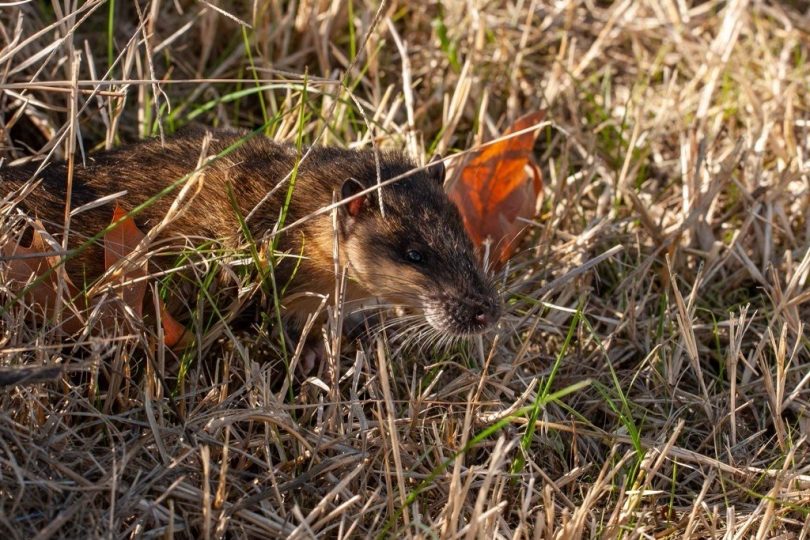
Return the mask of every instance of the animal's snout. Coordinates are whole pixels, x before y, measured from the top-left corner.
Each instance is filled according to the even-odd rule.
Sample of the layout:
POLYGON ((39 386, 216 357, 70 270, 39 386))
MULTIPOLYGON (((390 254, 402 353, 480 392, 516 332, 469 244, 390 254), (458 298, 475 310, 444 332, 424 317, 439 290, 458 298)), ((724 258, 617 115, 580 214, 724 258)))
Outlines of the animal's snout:
POLYGON ((498 318, 498 314, 491 311, 478 311, 474 316, 474 323, 482 327, 487 327, 491 325, 496 322, 498 318))
POLYGON ((471 294, 450 301, 447 307, 447 313, 452 324, 452 332, 460 334, 476 334, 484 331, 496 324, 501 314, 500 302, 496 297, 471 294))
POLYGON ((485 298, 479 298, 471 308, 472 320, 472 325, 483 330, 495 324, 499 320, 501 313, 500 303, 498 299, 487 297, 485 298))

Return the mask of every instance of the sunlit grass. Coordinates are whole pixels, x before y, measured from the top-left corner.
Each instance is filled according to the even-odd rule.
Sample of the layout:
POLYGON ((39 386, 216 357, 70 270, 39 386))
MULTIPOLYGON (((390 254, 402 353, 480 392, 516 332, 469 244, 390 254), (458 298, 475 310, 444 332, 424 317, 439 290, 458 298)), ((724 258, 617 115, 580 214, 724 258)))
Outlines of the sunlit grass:
MULTIPOLYGON (((32 319, 0 274, 0 505, 0 522, 11 538, 45 537, 538 538, 790 538, 808 534, 810 359, 808 275, 810 104, 806 16, 795 3, 687 2, 493 2, 389 3, 341 2, 155 4, 139 20, 134 5, 112 0, 74 6, 30 2, 0 10, 0 155, 3 165, 30 158, 64 159, 68 122, 77 121, 84 148, 95 151, 194 124, 238 128, 291 143, 302 157, 313 140, 352 147, 404 148, 414 138, 424 159, 439 151, 449 156, 496 137, 521 115, 544 108, 551 124, 540 133, 535 151, 545 181, 543 205, 518 252, 496 279, 504 289, 506 312, 496 333, 445 348, 407 341, 409 319, 386 312, 364 324, 373 332, 344 337, 311 374, 290 369, 296 349, 284 327, 285 283, 277 282, 273 267, 280 258, 304 255, 259 248, 238 211, 238 186, 222 196, 222 205, 238 212, 241 246, 225 248, 218 238, 172 254, 174 265, 152 281, 162 301, 184 294, 183 320, 195 340, 184 352, 163 347, 148 316, 141 331, 70 339, 55 324, 32 319), (46 369, 63 365, 61 374, 25 380, 12 378, 27 368, 46 369), (238 321, 247 298, 263 307, 241 328, 238 321), (409 62, 403 64, 389 22, 407 46, 409 62), (412 98, 414 127, 408 125, 406 92, 412 98), (227 293, 216 289, 224 271, 229 277, 227 293)), ((338 310, 331 298, 308 337, 336 343, 338 310)), ((15 200, 0 191, 0 243, 15 241, 15 200)), ((279 228, 285 225, 300 185, 295 169, 288 180, 279 228)), ((191 176, 170 179, 159 197, 173 197, 191 176)), ((450 161, 450 182, 463 159, 450 161)))

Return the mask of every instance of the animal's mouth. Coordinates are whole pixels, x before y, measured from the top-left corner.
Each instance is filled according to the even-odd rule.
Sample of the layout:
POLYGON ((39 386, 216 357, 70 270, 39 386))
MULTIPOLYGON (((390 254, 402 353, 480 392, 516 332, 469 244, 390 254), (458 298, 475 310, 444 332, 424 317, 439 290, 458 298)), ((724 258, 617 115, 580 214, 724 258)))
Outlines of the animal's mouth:
POLYGON ((482 334, 496 325, 501 315, 501 305, 499 299, 492 297, 471 296, 457 297, 443 295, 437 298, 425 298, 423 308, 426 320, 435 330, 457 336, 472 336, 482 334))

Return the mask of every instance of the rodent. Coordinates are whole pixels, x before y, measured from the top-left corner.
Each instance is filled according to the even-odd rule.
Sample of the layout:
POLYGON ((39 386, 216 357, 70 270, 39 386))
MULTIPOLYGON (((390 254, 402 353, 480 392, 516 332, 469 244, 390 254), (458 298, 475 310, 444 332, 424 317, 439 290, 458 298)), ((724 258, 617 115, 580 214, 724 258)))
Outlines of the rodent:
MULTIPOLYGON (((339 200, 350 197, 378 183, 378 166, 381 181, 404 175, 408 176, 338 207, 336 228, 330 212, 323 212, 280 234, 276 249, 302 258, 291 257, 276 268, 277 281, 283 282, 296 271, 284 298, 299 298, 289 304, 282 299, 287 315, 302 322, 320 301, 302 300, 301 292, 335 294, 334 240, 337 235, 340 266, 348 267, 347 301, 377 297, 387 302, 421 310, 430 326, 439 332, 460 336, 480 333, 496 325, 502 309, 496 288, 481 268, 458 211, 442 189, 445 173, 442 162, 420 169, 400 152, 359 150, 316 145, 299 165, 284 224, 293 223, 339 200)), ((246 138, 247 132, 225 129, 188 128, 164 141, 154 139, 88 155, 85 166, 77 159, 72 184, 71 209, 123 190, 127 193, 116 200, 128 212, 196 169, 205 133, 211 133, 209 156, 235 146, 231 152, 206 164, 200 192, 190 201, 190 208, 168 225, 158 238, 162 242, 198 243, 203 239, 217 239, 225 248, 242 245, 240 222, 230 200, 235 201, 243 217, 262 204, 246 223, 253 239, 266 238, 276 225, 288 192, 286 184, 268 195, 291 172, 300 156, 295 146, 276 142, 262 135, 246 138)), ((44 223, 46 229, 60 242, 64 222, 67 168, 66 162, 51 163, 35 176, 41 183, 20 202, 21 208, 44 223)), ((110 224, 113 202, 83 212, 71 218, 69 249, 74 249, 110 224)), ((74 282, 85 282, 104 273, 102 247, 98 242, 66 262, 66 269, 74 282)), ((8 198, 33 177, 39 163, 0 168, 0 196, 8 198)), ((162 220, 176 196, 178 188, 135 214, 136 224, 145 231, 162 220)), ((150 264, 160 267, 163 262, 153 259, 150 264)))

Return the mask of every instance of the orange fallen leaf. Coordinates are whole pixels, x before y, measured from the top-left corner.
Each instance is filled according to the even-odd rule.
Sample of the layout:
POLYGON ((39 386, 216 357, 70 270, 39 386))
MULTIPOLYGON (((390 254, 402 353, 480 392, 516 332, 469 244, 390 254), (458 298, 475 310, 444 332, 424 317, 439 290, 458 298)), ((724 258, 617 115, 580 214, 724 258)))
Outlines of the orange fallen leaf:
MULTIPOLYGON (((117 225, 105 234, 103 240, 104 246, 105 268, 108 269, 131 254, 145 236, 137 227, 133 219, 117 204, 113 213, 112 223, 117 225)), ((134 266, 127 265, 114 276, 122 284, 117 292, 124 304, 131 308, 138 318, 142 318, 142 307, 147 285, 145 277, 147 273, 146 260, 134 266)))
MULTIPOLYGON (((109 269, 119 261, 127 257, 134 251, 145 236, 125 210, 116 204, 113 214, 112 224, 118 224, 104 235, 105 268, 109 269)), ((143 311, 143 304, 147 287, 147 266, 145 261, 133 267, 126 267, 115 275, 120 275, 121 286, 119 295, 123 302, 141 319, 143 311)), ((164 343, 171 348, 177 347, 181 348, 187 346, 191 341, 187 330, 169 314, 161 300, 159 307, 161 318, 161 324, 164 331, 164 343)))
POLYGON ((164 344, 170 348, 177 349, 182 349, 188 346, 192 341, 192 336, 185 326, 176 321, 169 313, 164 303, 160 300, 160 307, 161 323, 164 333, 164 344))
MULTIPOLYGON (((2 254, 6 261, 6 280, 20 284, 19 290, 29 304, 42 310, 45 318, 54 318, 59 296, 59 285, 57 269, 62 261, 58 255, 47 255, 52 250, 41 235, 40 230, 44 230, 42 223, 36 220, 31 243, 28 247, 10 243, 2 246, 2 254)), ((63 290, 62 307, 70 307, 70 299, 78 296, 78 290, 65 274, 65 286, 63 290)), ((73 334, 83 326, 78 317, 70 316, 63 321, 63 330, 73 334)))
MULTIPOLYGON (((59 286, 57 270, 62 261, 58 255, 47 255, 51 250, 39 231, 44 231, 42 224, 37 220, 30 247, 9 243, 0 248, 5 264, 5 276, 8 281, 19 285, 19 290, 30 305, 40 309, 46 318, 53 318, 58 298, 59 286)), ((145 236, 123 209, 116 205, 112 220, 113 228, 105 234, 103 239, 105 264, 107 270, 131 255, 145 236)), ((143 306, 147 285, 147 266, 145 261, 132 266, 126 264, 105 280, 120 282, 115 292, 124 304, 140 319, 143 315, 143 306)), ((88 310, 88 302, 66 275, 62 306, 73 312, 73 316, 63 319, 62 328, 72 334, 84 329, 84 322, 79 314, 88 310), (76 305, 73 299, 78 299, 80 306, 76 305)), ((162 301, 158 307, 160 312, 165 344, 172 348, 184 348, 192 342, 191 334, 170 315, 162 301)), ((104 305, 99 318, 103 326, 115 327, 121 313, 116 308, 104 305)), ((90 290, 98 290, 95 286, 90 290)))
MULTIPOLYGON (((542 193, 542 174, 532 158, 532 151, 538 130, 531 131, 493 143, 472 154, 448 194, 459 209, 466 228, 475 245, 481 247, 488 239, 493 247, 489 258, 496 267, 505 263, 514 251, 526 227, 522 219, 530 219, 536 215, 542 193)), ((520 132, 539 123, 545 115, 544 110, 520 117, 504 135, 520 132)))

